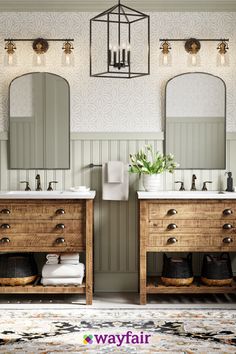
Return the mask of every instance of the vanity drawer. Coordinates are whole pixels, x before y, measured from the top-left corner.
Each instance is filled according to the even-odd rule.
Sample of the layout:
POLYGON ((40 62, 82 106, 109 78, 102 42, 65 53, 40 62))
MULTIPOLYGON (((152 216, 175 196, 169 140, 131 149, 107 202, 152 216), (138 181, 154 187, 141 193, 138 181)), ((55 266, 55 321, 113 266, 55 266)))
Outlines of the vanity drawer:
POLYGON ((222 220, 236 219, 236 203, 231 201, 228 202, 214 201, 201 202, 191 201, 191 203, 178 202, 174 202, 162 203, 148 203, 148 216, 149 220, 162 219, 175 220, 182 219, 186 219, 190 220, 197 219, 203 220, 205 219, 209 220, 218 219, 222 220))
POLYGON ((16 250, 34 251, 41 252, 45 251, 45 252, 53 250, 68 251, 76 249, 80 249, 81 250, 85 248, 85 238, 82 233, 78 232, 79 233, 66 233, 63 235, 56 235, 51 233, 47 233, 39 234, 41 233, 36 233, 28 235, 24 234, 14 234, 6 236, 1 235, 0 240, 0 252, 16 250))
POLYGON ((223 233, 227 232, 236 233, 236 221, 231 219, 232 220, 205 220, 207 219, 199 220, 183 220, 179 219, 175 220, 159 219, 161 220, 149 220, 149 228, 150 232, 173 233, 199 233, 210 234, 223 233))
POLYGON ((52 221, 38 221, 26 220, 22 222, 15 220, 0 220, 0 235, 8 234, 9 235, 19 233, 49 233, 58 234, 83 232, 84 228, 84 222, 81 220, 69 220, 67 219, 63 221, 54 220, 52 221))
POLYGON ((173 251, 187 251, 191 252, 198 251, 221 251, 223 250, 236 251, 236 234, 232 235, 208 235, 208 237, 204 236, 199 233, 191 234, 171 235, 150 233, 147 238, 147 242, 146 247, 150 248, 154 247, 160 249, 160 251, 172 252, 173 251))
POLYGON ((5 203, 1 201, 0 206, 0 223, 2 219, 5 223, 5 221, 13 219, 35 220, 44 219, 56 220, 77 219, 83 219, 85 216, 85 203, 76 201, 55 201, 41 200, 32 202, 31 200, 19 201, 9 202, 9 200, 5 203))

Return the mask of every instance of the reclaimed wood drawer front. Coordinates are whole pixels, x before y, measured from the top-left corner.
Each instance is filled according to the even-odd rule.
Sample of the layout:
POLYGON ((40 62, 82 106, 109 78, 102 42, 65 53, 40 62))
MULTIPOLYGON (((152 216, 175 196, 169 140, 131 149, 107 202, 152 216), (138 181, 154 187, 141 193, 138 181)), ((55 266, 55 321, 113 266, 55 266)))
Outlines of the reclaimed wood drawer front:
POLYGON ((54 220, 52 221, 47 221, 29 220, 21 222, 17 220, 11 220, 7 221, 7 220, 0 221, 0 235, 5 235, 5 234, 9 235, 19 233, 24 233, 28 234, 35 233, 51 233, 55 234, 74 233, 78 233, 76 232, 82 233, 84 229, 84 224, 82 220, 67 220, 61 221, 54 220))
POLYGON ((0 203, 0 223, 3 219, 5 223, 5 221, 14 219, 25 220, 33 219, 35 220, 44 219, 53 220, 80 219, 84 219, 85 215, 85 203, 76 201, 54 201, 42 200, 36 201, 26 200, 25 202, 19 201, 8 201, 0 203))
POLYGON ((0 237, 0 251, 2 252, 8 249, 12 249, 25 248, 26 250, 29 248, 33 248, 39 252, 47 247, 51 248, 55 248, 63 250, 63 248, 69 248, 80 247, 80 248, 85 246, 85 239, 82 233, 79 232, 74 234, 66 233, 64 235, 48 233, 34 233, 29 235, 23 234, 18 233, 17 235, 13 234, 14 235, 5 235, 0 237))
POLYGON ((150 233, 147 238, 147 242, 146 247, 154 247, 158 248, 162 251, 178 251, 182 250, 195 251, 200 250, 204 251, 208 249, 224 250, 236 251, 236 235, 230 235, 229 237, 224 235, 216 235, 205 237, 207 236, 200 233, 191 234, 173 235, 167 235, 160 233, 156 234, 150 233), (229 242, 225 242, 225 239, 229 240, 227 239, 230 238, 229 242))
POLYGON ((224 201, 207 201, 201 202, 197 201, 183 202, 176 202, 176 201, 165 203, 148 203, 148 212, 149 220, 162 219, 174 220, 183 219, 189 220, 198 219, 204 220, 205 219, 210 220, 214 219, 227 220, 236 219, 236 203, 229 201, 230 202, 224 201), (223 214, 225 210, 231 210, 232 213, 228 215, 223 214))

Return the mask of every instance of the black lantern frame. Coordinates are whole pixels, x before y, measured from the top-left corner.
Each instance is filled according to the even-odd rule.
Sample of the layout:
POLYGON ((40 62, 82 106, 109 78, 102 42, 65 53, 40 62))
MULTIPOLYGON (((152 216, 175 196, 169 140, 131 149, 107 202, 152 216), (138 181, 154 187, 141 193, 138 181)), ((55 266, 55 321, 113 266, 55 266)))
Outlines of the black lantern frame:
POLYGON ((90 77, 117 78, 127 78, 127 79, 149 75, 150 75, 150 16, 126 6, 122 5, 119 0, 118 4, 92 18, 90 21, 90 77), (138 65, 134 65, 133 47, 132 36, 134 26, 138 21, 143 21, 143 25, 146 30, 147 34, 145 41, 147 46, 146 50, 141 50, 141 54, 145 56, 144 61, 145 70, 138 70, 142 63, 139 62, 138 65), (94 26, 99 23, 103 26, 106 48, 100 48, 99 51, 103 51, 104 60, 102 60, 102 65, 104 65, 104 69, 94 69, 94 62, 96 62, 96 58, 93 52, 93 46, 98 45, 93 36, 99 32, 94 30, 94 26), (112 47, 111 44, 112 37, 115 38, 116 46, 112 47), (123 43, 125 37, 125 44, 123 43))

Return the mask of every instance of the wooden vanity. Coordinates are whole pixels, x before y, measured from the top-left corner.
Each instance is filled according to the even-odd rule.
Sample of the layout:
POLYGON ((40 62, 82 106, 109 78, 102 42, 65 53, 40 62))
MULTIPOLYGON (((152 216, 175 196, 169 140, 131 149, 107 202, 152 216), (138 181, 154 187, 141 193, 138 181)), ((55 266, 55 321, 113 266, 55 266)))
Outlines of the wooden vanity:
POLYGON ((193 285, 180 287, 166 286, 162 284, 160 278, 147 276, 147 256, 148 252, 236 252, 236 193, 217 194, 217 192, 159 192, 155 193, 149 192, 138 192, 139 206, 139 226, 140 230, 139 234, 140 254, 140 304, 146 304, 147 294, 172 293, 229 293, 236 292, 236 284, 234 281, 232 286, 222 287, 201 285, 197 278, 193 285))
POLYGON ((86 194, 76 194, 76 192, 57 194, 53 192, 49 192, 41 197, 39 192, 31 197, 30 192, 23 193, 18 195, 8 195, 0 194, 0 252, 44 252, 51 253, 74 252, 85 252, 86 262, 86 273, 85 280, 81 286, 44 286, 40 284, 40 276, 34 284, 23 286, 0 286, 0 293, 49 293, 53 294, 57 293, 86 294, 86 304, 92 304, 93 284, 93 200, 96 194, 93 191, 86 194))

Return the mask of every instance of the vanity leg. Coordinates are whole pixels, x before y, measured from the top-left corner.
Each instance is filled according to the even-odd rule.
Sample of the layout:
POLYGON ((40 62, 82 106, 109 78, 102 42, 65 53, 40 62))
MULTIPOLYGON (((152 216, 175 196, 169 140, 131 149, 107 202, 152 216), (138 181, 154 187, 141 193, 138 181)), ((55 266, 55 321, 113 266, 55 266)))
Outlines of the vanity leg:
POLYGON ((148 213, 147 204, 145 201, 141 201, 139 205, 140 209, 140 214, 139 212, 140 217, 139 230, 140 234, 139 239, 139 243, 140 251, 139 249, 140 257, 140 267, 139 271, 140 283, 140 305, 146 305, 147 301, 147 290, 146 286, 147 282, 147 256, 146 247, 147 227, 148 213))
POLYGON ((91 200, 86 200, 86 305, 92 305, 93 295, 93 201, 91 200))

